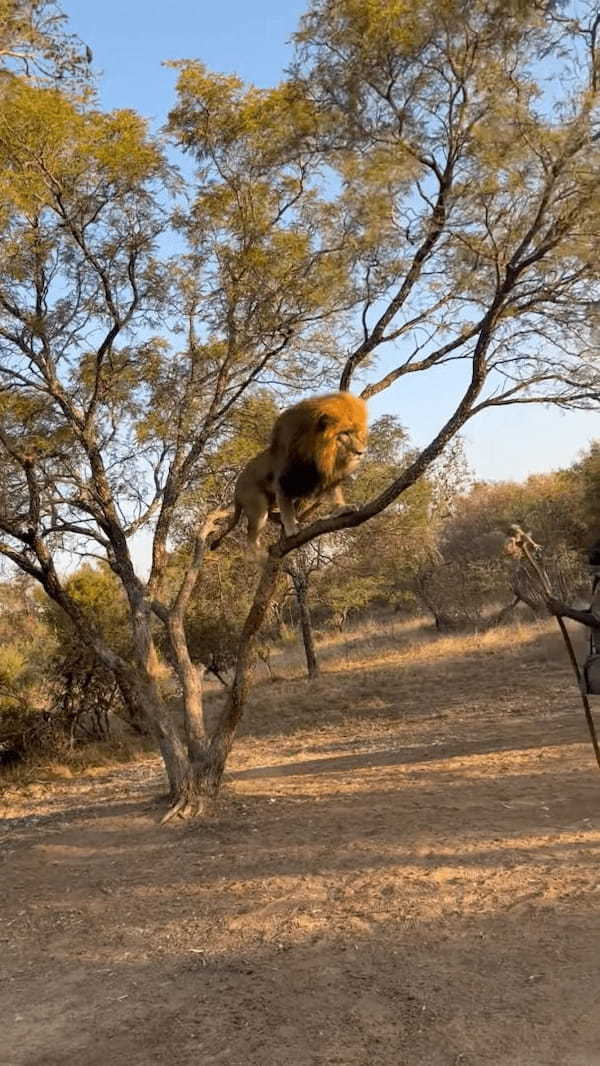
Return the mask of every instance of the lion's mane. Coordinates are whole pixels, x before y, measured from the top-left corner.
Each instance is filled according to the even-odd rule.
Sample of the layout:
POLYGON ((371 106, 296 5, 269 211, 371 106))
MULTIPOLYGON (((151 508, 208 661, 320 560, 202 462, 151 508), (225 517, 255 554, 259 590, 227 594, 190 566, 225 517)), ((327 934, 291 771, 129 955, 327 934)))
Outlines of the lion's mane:
POLYGON ((362 451, 367 444, 367 408, 364 400, 344 391, 302 401, 281 414, 274 425, 270 449, 274 464, 279 470, 279 482, 284 493, 291 498, 306 497, 337 484, 356 463, 351 450, 340 445, 339 433, 347 433, 362 451))

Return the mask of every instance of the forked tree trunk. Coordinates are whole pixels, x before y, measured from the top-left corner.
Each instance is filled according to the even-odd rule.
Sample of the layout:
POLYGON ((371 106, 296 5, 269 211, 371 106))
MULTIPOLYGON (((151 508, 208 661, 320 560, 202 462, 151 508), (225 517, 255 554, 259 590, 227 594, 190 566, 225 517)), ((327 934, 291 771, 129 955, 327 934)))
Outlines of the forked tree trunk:
POLYGON ((130 701, 141 711, 157 741, 164 764, 168 780, 171 798, 177 797, 187 774, 188 762, 185 748, 179 736, 177 729, 163 700, 158 683, 158 657, 149 631, 151 623, 147 620, 148 632, 145 637, 140 634, 138 621, 135 632, 137 660, 135 667, 121 660, 113 663, 112 667, 122 692, 128 692, 130 701))
POLYGON ((237 727, 244 712, 257 635, 276 590, 277 582, 282 566, 282 560, 270 555, 264 567, 252 605, 241 634, 234 677, 227 699, 210 738, 199 757, 190 763, 187 775, 179 790, 176 801, 162 821, 166 822, 176 815, 195 814, 205 798, 214 798, 220 787, 227 759, 233 744, 237 727))
POLYGON ((241 635, 234 678, 228 698, 216 724, 208 745, 201 781, 203 791, 209 795, 214 795, 219 789, 227 758, 231 750, 237 728, 242 717, 245 705, 257 634, 262 626, 265 616, 276 590, 278 578, 282 567, 282 559, 270 556, 265 564, 255 596, 241 635))
POLYGON ((196 533, 191 563, 180 585, 171 607, 160 606, 154 603, 154 608, 166 627, 174 661, 181 685, 187 748, 187 763, 183 781, 177 791, 178 798, 185 793, 189 782, 193 784, 196 766, 201 765, 206 754, 206 732, 203 709, 203 675, 205 670, 196 666, 191 659, 185 631, 185 615, 202 569, 207 545, 207 537, 215 531, 216 525, 226 512, 220 509, 209 514, 196 533))
POLYGON ((189 762, 185 748, 169 710, 163 700, 159 685, 159 663, 152 633, 152 614, 149 606, 140 595, 135 603, 132 598, 133 629, 136 667, 133 677, 133 682, 159 745, 169 783, 171 797, 177 797, 187 776, 189 762))

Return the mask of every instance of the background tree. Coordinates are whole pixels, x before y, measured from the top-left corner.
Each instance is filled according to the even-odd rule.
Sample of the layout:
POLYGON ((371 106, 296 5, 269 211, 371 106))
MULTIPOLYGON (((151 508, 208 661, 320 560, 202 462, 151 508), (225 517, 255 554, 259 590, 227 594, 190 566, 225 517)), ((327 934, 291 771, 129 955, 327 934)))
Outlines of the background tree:
MULTIPOLYGON (((76 738, 109 739, 117 717, 134 733, 143 736, 148 734, 148 722, 138 706, 128 701, 128 692, 120 687, 117 677, 85 642, 62 609, 52 602, 46 603, 42 616, 51 633, 54 650, 47 668, 47 680, 51 688, 51 706, 53 714, 58 717, 57 727, 68 729, 72 744, 76 738)), ((115 652, 127 662, 133 661, 133 648, 126 600, 122 584, 106 564, 94 565, 84 564, 70 577, 63 581, 65 591, 83 613, 88 623, 115 652)))
POLYGON ((15 74, 46 84, 60 82, 74 87, 90 89, 89 66, 92 60, 91 51, 74 35, 67 32, 67 19, 58 5, 52 0, 0 0, 0 75, 5 77, 15 74))
POLYGON ((0 764, 19 758, 39 745, 41 740, 49 731, 44 715, 50 706, 50 682, 52 657, 55 649, 51 631, 45 622, 37 601, 35 584, 21 575, 0 583, 0 764))
POLYGON ((582 543, 589 548, 600 536, 600 442, 594 441, 586 452, 563 475, 571 491, 571 521, 579 521, 582 532, 582 543), (576 499, 572 498, 576 490, 576 499))
MULTIPOLYGON (((332 612, 338 627, 342 628, 349 615, 368 606, 392 603, 397 610, 413 610, 422 604, 418 594, 419 577, 439 560, 439 540, 461 492, 469 481, 461 439, 456 438, 452 446, 409 491, 405 493, 381 515, 343 535, 338 534, 322 538, 322 563, 315 579, 314 600, 321 608, 332 612)), ((406 432, 395 417, 384 416, 373 423, 368 453, 348 495, 357 502, 370 498, 390 482, 397 473, 407 466, 416 453, 410 445, 406 432)))

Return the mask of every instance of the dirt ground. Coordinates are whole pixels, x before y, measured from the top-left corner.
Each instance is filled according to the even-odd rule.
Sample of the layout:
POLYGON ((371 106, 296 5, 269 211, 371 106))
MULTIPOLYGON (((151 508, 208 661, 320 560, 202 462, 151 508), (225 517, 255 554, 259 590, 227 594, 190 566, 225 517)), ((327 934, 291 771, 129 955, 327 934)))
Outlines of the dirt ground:
MULTIPOLYGON (((324 676, 312 685, 298 677, 255 687, 251 717, 235 753, 221 805, 208 820, 159 827, 163 781, 157 760, 7 795, 0 831, 2 898, 0 933, 0 1059, 5 1066, 141 1066, 225 1064, 233 1066, 600 1066, 600 779, 563 651, 547 624, 480 637, 436 639, 399 625, 331 640, 320 647, 324 676)), ((293 654, 280 670, 300 674, 293 654)))

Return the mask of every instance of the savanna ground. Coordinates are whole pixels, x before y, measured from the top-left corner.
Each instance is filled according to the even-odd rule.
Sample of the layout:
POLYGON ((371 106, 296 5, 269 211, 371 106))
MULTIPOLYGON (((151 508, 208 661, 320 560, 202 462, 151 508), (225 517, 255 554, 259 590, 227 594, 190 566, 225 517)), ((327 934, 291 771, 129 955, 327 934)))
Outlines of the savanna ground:
POLYGON ((1 828, 3 901, 1 917, 1 1061, 8 1066, 140 1066, 219 1063, 228 1066, 481 1066, 597 1066, 600 1062, 600 780, 569 669, 552 622, 467 637, 435 638, 417 625, 393 622, 321 642, 322 680, 304 682, 295 651, 274 665, 288 680, 255 685, 249 722, 234 754, 223 799, 207 821, 158 826, 162 778, 156 758, 6 794, 1 828))

